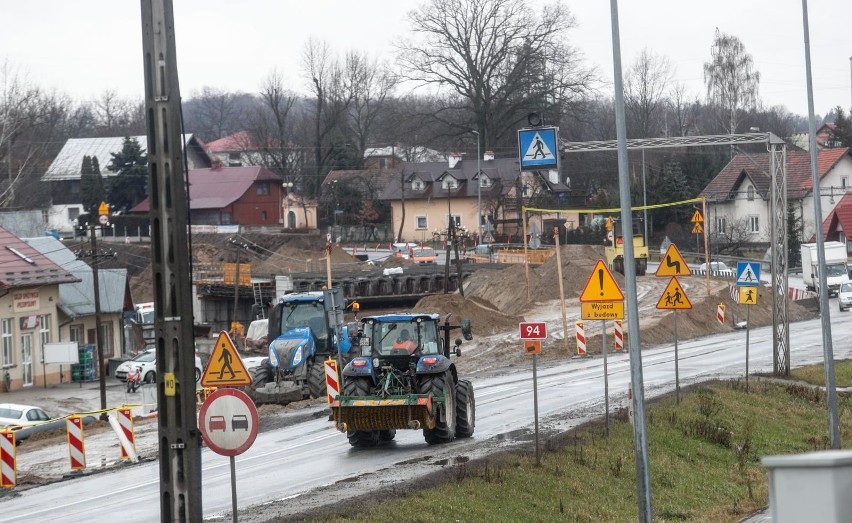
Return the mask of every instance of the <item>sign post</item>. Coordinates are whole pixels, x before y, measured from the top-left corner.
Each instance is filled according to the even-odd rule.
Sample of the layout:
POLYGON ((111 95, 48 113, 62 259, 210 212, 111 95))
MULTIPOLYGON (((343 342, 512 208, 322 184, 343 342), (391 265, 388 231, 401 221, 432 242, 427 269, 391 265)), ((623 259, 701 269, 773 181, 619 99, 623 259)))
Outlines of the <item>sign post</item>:
POLYGON ((679 406, 680 400, 679 373, 678 337, 677 324, 677 311, 682 309, 687 310, 692 309, 692 305, 682 287, 678 281, 676 276, 672 276, 670 281, 656 305, 656 309, 673 310, 674 348, 675 373, 676 387, 676 402, 679 406))
POLYGON ((746 305, 746 351, 745 355, 746 361, 745 374, 746 390, 747 394, 749 390, 749 352, 750 330, 750 306, 757 303, 758 290, 760 279, 760 264, 756 262, 738 262, 737 271, 737 277, 738 303, 746 305))
POLYGON ((221 455, 229 456, 230 462, 232 501, 232 521, 237 522, 238 515, 235 470, 235 457, 251 447, 256 438, 258 429, 258 417, 256 408, 252 400, 244 393, 237 389, 219 389, 212 393, 203 404, 199 413, 199 426, 202 437, 211 450, 221 455))
POLYGON ((536 459, 536 465, 540 465, 539 425, 538 420, 537 374, 537 356, 541 351, 541 340, 547 338, 546 324, 543 322, 527 322, 519 324, 520 337, 524 342, 524 353, 532 355, 533 361, 532 367, 533 373, 534 413, 535 437, 536 459))

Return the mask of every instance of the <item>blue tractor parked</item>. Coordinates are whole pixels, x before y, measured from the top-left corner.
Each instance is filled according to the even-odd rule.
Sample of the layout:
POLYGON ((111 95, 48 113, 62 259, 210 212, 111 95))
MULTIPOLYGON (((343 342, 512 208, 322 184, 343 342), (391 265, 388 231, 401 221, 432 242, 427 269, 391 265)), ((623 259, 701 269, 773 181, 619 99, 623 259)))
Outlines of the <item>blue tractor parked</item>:
POLYGON ((473 436, 475 423, 475 404, 472 384, 467 380, 459 379, 455 365, 449 356, 460 355, 461 338, 450 344, 450 331, 460 329, 466 341, 472 339, 469 320, 462 320, 459 325, 451 325, 448 316, 442 324, 437 314, 394 314, 366 317, 361 320, 363 335, 360 339, 361 354, 346 365, 342 373, 343 392, 331 405, 337 428, 346 433, 350 444, 356 447, 370 447, 394 439, 397 429, 422 429, 426 442, 432 444, 449 442, 456 438, 473 436))

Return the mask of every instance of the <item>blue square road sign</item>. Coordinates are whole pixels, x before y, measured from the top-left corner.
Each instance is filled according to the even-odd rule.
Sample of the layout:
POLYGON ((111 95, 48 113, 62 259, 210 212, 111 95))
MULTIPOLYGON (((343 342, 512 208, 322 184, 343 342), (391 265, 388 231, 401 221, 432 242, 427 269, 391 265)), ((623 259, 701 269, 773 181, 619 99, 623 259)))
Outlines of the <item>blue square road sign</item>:
POLYGON ((552 127, 544 127, 542 128, 520 129, 518 133, 519 154, 520 166, 521 171, 530 170, 537 170, 558 169, 559 162, 558 137, 558 128, 552 127))

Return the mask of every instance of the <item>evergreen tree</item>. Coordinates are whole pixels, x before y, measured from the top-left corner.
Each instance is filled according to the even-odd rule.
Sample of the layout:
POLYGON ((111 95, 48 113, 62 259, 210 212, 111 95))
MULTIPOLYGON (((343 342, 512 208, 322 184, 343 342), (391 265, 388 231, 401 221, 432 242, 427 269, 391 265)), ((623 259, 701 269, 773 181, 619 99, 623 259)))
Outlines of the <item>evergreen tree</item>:
POLYGON ((788 205, 787 212, 787 247, 788 267, 799 267, 801 264, 801 238, 803 230, 803 223, 801 217, 796 212, 793 205, 788 205))
POLYGON ((135 206, 147 197, 147 154, 136 140, 125 136, 122 149, 119 153, 112 153, 112 158, 107 169, 118 174, 110 180, 108 192, 108 201, 115 209, 124 212, 135 206))
POLYGON ((835 110, 837 114, 834 121, 835 127, 832 131, 832 141, 839 142, 839 147, 852 147, 852 112, 847 118, 847 116, 842 108, 838 106, 835 110))
POLYGON ((91 215, 95 215, 101 202, 106 200, 107 196, 102 175, 100 174, 97 157, 84 156, 81 168, 81 178, 80 182, 81 198, 85 212, 91 215))

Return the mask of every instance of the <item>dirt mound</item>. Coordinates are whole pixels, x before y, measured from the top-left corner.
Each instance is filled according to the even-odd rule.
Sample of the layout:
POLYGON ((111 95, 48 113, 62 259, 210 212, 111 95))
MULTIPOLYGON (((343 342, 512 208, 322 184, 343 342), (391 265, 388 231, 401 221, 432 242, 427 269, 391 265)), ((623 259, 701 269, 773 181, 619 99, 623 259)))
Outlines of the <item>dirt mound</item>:
POLYGON ((452 322, 456 322, 462 319, 470 319, 474 335, 488 335, 516 328, 519 322, 524 321, 521 317, 506 315, 494 310, 490 310, 457 294, 428 295, 422 299, 412 308, 412 312, 429 313, 439 313, 443 319, 447 314, 452 314, 452 322))
MULTIPOLYGON (((516 315, 529 308, 526 303, 526 271, 524 265, 514 265, 506 269, 486 270, 478 270, 468 278, 465 289, 466 295, 471 299, 509 315, 516 315)), ((565 298, 570 299, 577 298, 585 286, 597 260, 603 259, 603 247, 584 245, 567 245, 561 247, 560 252, 562 263, 562 276, 565 298)), ((541 302, 560 298, 557 258, 554 254, 546 263, 538 267, 529 269, 530 297, 532 302, 541 302)), ((623 288, 623 275, 614 272, 615 281, 623 288)))
POLYGON ((399 267, 408 268, 416 266, 411 260, 404 258, 391 255, 386 258, 381 264, 381 267, 386 268, 395 268, 399 267))

